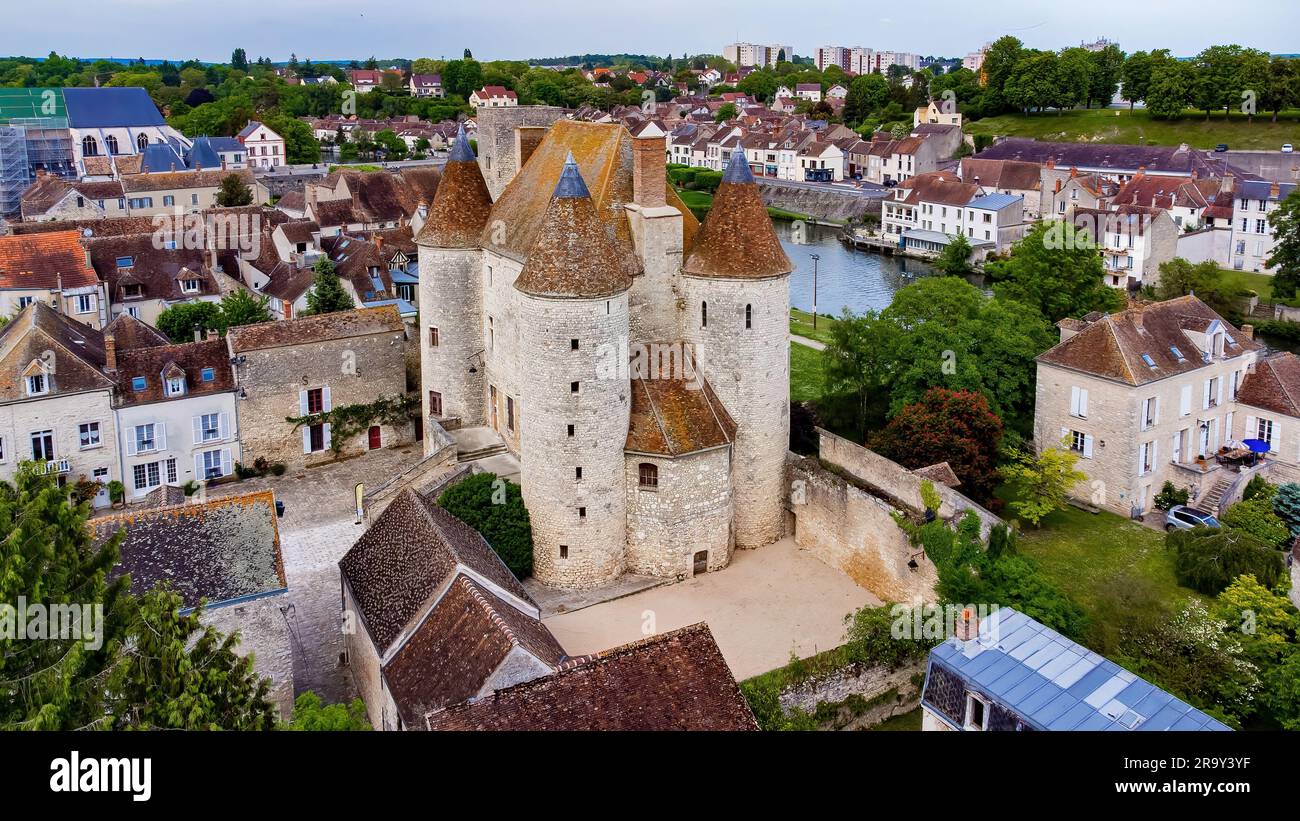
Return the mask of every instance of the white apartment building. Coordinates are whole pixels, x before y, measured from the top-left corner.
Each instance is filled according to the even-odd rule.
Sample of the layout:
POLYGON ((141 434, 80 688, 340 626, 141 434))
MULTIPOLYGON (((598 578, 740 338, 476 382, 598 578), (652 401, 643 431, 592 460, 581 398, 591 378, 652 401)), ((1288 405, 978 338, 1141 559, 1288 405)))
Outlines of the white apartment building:
POLYGON ((1267 265, 1267 259, 1272 253, 1276 241, 1269 215, 1276 210, 1280 203, 1295 190, 1297 184, 1262 181, 1243 180, 1238 185, 1234 200, 1229 262, 1232 269, 1274 273, 1267 265))
POLYGON ((236 137, 245 149, 248 167, 265 169, 278 167, 287 163, 286 140, 261 122, 250 121, 236 137))
POLYGON ((739 67, 753 66, 758 67, 774 67, 781 61, 791 62, 794 55, 793 48, 787 45, 766 45, 742 42, 736 42, 723 47, 723 58, 739 67))
POLYGON ((1076 208, 1071 219, 1076 228, 1086 233, 1099 247, 1105 269, 1105 281, 1112 287, 1125 288, 1157 283, 1160 265, 1176 257, 1180 230, 1166 209, 1123 204, 1110 209, 1076 208))

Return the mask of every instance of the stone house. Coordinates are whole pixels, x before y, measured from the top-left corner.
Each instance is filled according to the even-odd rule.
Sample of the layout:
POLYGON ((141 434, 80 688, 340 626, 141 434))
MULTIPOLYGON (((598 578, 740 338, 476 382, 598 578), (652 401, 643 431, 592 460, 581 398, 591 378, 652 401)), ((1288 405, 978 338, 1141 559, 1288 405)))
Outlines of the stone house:
POLYGON ((126 314, 155 326, 161 313, 175 304, 191 302, 219 302, 222 296, 221 286, 212 269, 213 257, 201 248, 191 249, 173 242, 159 244, 153 234, 132 234, 121 236, 97 237, 83 240, 85 253, 103 285, 110 304, 112 317, 126 314))
POLYGON ((96 181, 66 180, 60 177, 39 172, 36 181, 23 192, 21 202, 21 214, 24 221, 47 221, 109 218, 129 216, 121 181, 114 180, 96 181))
POLYGON ((205 599, 202 622, 226 634, 241 633, 237 653, 254 656, 254 673, 271 681, 270 699, 284 721, 291 716, 294 697, 293 659, 294 641, 285 617, 287 585, 280 545, 274 494, 268 490, 204 501, 136 510, 91 520, 96 542, 101 544, 122 528, 126 531, 121 548, 121 561, 112 571, 114 575, 130 574, 132 592, 139 595, 166 581, 182 597, 182 612, 189 612, 205 599))
POLYGON ((105 300, 105 289, 81 243, 81 235, 75 230, 61 230, 27 235, 0 236, 0 315, 13 316, 34 301, 54 307, 61 315, 95 329, 102 329, 108 320, 108 307, 105 300))
POLYGON ((1118 205, 1109 210, 1075 208, 1069 219, 1080 232, 1085 232, 1099 248, 1104 264, 1104 279, 1111 287, 1135 289, 1143 285, 1156 285, 1159 280, 1159 266, 1176 257, 1180 231, 1168 212, 1163 208, 1132 205, 1118 205))
POLYGON ((125 323, 143 324, 125 315, 106 331, 105 340, 118 380, 116 414, 121 435, 127 502, 138 500, 162 485, 182 486, 191 481, 200 483, 230 475, 241 458, 234 377, 225 342, 211 332, 207 339, 174 345, 159 334, 150 342, 117 350, 117 332, 125 323))
POLYGON ((1151 510, 1152 501, 1166 480, 1189 491, 1196 505, 1215 507, 1245 476, 1214 458, 1218 450, 1240 426, 1237 395, 1260 349, 1249 326, 1234 328, 1193 295, 1135 307, 1116 313, 1060 321, 1061 342, 1037 357, 1034 439, 1037 448, 1067 447, 1080 457, 1077 466, 1088 478, 1074 489, 1074 496, 1124 515, 1151 510))
POLYGON ((1034 163, 1011 160, 986 160, 967 156, 961 160, 958 173, 963 181, 977 184, 987 193, 1000 193, 1022 197, 1024 204, 1024 219, 1036 222, 1041 216, 1041 180, 1040 167, 1034 163))
POLYGON ((230 176, 236 176, 253 191, 253 203, 262 203, 270 199, 266 189, 254 176, 250 169, 232 171, 210 170, 183 170, 122 176, 121 182, 129 215, 151 217, 190 213, 194 213, 217 206, 217 194, 223 181, 230 176))
POLYGON ((1276 242, 1271 216, 1281 204, 1297 187, 1296 183, 1282 183, 1257 180, 1241 181, 1235 197, 1232 219, 1232 233, 1229 264, 1232 269, 1272 273, 1273 269, 1267 268, 1267 260, 1273 252, 1276 242))
MULTIPOLYGON (((114 378, 109 366, 103 333, 64 316, 39 300, 26 306, 0 330, 0 478, 12 480, 21 462, 33 461, 40 472, 57 474, 59 485, 84 479, 104 483, 121 478, 117 434, 113 404, 114 378)), ((93 502, 98 508, 109 505, 108 493, 102 490, 93 502)))
POLYGON ((1059 169, 1050 161, 1040 170, 1039 203, 1039 213, 1043 219, 1067 219, 1077 209, 1095 209, 1106 210, 1120 190, 1122 184, 1101 173, 1080 173, 1077 168, 1059 169))
MULTIPOLYGON (((327 413, 348 406, 373 404, 380 399, 397 400, 407 395, 405 326, 396 308, 387 306, 379 308, 364 308, 232 328, 226 336, 229 356, 234 360, 239 399, 237 405, 239 437, 244 461, 251 463, 260 458, 270 463, 284 462, 293 469, 335 460, 330 421, 298 426, 287 419, 327 413)), ((409 442, 413 431, 409 423, 392 424, 372 418, 366 427, 339 444, 338 455, 353 454, 409 442)))
POLYGON ((1288 351, 1260 360, 1244 377, 1237 393, 1240 424, 1232 432, 1233 440, 1259 439, 1269 443, 1270 480, 1276 482, 1300 482, 1300 358, 1288 351))
POLYGON ((343 612, 352 629, 345 630, 347 661, 374 728, 382 730, 422 729, 425 713, 553 672, 567 659, 562 647, 542 623, 540 611, 520 582, 478 533, 433 502, 437 489, 427 497, 406 488, 394 499, 339 562, 343 612))
POLYGON ((235 136, 245 150, 247 166, 251 168, 273 169, 287 163, 286 139, 259 121, 251 121, 235 136))

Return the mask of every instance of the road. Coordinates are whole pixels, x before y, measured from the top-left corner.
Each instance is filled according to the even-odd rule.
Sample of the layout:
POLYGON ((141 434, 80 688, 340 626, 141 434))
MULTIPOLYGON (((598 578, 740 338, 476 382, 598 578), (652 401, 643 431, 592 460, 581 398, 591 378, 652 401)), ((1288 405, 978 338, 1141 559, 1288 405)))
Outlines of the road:
POLYGON ((1230 151, 1223 153, 1207 152, 1211 158, 1223 158, 1232 165, 1242 170, 1255 174, 1269 181, 1282 182, 1296 182, 1300 167, 1300 153, 1283 153, 1275 149, 1274 151, 1230 151))

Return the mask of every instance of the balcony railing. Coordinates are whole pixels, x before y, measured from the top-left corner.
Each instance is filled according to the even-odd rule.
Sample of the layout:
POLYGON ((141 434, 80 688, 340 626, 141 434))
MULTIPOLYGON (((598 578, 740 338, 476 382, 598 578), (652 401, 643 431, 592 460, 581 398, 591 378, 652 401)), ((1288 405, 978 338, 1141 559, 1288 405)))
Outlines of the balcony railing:
POLYGON ((70 463, 68 459, 57 459, 43 462, 37 462, 35 472, 40 475, 54 474, 63 475, 70 472, 70 463))

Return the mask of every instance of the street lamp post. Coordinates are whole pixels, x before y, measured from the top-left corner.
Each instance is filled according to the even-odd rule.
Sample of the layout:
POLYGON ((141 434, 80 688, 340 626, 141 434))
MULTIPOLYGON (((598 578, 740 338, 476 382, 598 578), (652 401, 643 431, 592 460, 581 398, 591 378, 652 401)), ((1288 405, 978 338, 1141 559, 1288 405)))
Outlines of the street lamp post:
POLYGON ((813 294, 812 304, 813 322, 813 329, 815 330, 817 326, 817 278, 819 255, 814 253, 810 255, 814 265, 813 294))

